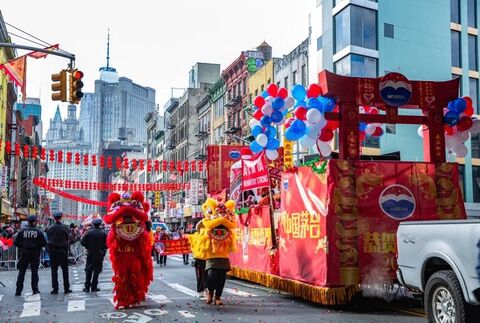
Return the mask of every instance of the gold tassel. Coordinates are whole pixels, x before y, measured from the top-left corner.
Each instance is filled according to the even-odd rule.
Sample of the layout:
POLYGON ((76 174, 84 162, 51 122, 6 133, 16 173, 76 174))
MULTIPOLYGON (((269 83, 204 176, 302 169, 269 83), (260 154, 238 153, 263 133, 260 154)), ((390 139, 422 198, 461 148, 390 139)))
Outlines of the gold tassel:
POLYGON ((306 300, 325 305, 338 305, 347 303, 360 289, 358 285, 339 287, 321 287, 289 279, 283 278, 278 276, 241 268, 233 267, 232 268, 228 275, 241 279, 246 280, 268 287, 290 293, 295 296, 300 297, 306 300))

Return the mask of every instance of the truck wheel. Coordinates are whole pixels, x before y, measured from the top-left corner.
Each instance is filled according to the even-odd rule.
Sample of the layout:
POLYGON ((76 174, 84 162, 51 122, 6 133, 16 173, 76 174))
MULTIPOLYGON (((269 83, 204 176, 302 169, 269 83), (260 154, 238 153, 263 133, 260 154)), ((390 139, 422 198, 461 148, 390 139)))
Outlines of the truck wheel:
POLYGON ((428 321, 434 323, 462 323, 466 322, 466 312, 465 314, 466 305, 460 284, 453 270, 443 270, 435 273, 430 277, 426 285, 424 297, 425 310, 427 315, 428 321))

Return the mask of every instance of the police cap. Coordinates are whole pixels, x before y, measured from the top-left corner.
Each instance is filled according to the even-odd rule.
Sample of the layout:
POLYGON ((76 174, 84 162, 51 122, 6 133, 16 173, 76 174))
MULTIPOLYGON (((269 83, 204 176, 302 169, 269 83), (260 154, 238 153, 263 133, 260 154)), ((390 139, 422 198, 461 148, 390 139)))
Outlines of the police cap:
POLYGON ((55 219, 61 218, 63 215, 63 213, 61 212, 57 212, 59 213, 54 213, 53 216, 55 219))
POLYGON ((37 216, 35 215, 30 215, 27 217, 27 221, 32 222, 37 221, 37 216))
POLYGON ((96 218, 92 220, 92 224, 97 226, 101 224, 102 222, 102 220, 97 218, 96 218))

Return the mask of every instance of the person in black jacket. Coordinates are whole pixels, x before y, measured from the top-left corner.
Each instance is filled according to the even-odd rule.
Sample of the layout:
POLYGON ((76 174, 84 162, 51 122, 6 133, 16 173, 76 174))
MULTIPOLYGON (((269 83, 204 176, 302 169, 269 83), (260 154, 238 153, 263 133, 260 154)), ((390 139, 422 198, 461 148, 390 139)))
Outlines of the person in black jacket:
POLYGON ((106 253, 107 247, 106 243, 107 235, 100 227, 102 220, 100 219, 95 219, 91 222, 95 226, 87 232, 81 239, 81 245, 87 249, 87 257, 85 269, 86 277, 84 292, 90 292, 90 287, 92 292, 96 292, 100 290, 98 287, 98 278, 103 268, 103 260, 106 253))
POLYGON ((20 296, 22 292, 25 274, 29 264, 30 266, 32 275, 31 280, 32 293, 36 294, 40 293, 38 286, 39 279, 38 272, 40 260, 40 253, 42 248, 46 246, 46 240, 44 234, 36 226, 37 217, 34 214, 27 217, 28 222, 28 226, 20 230, 14 240, 14 246, 21 250, 21 254, 18 263, 19 274, 18 275, 16 285, 16 291, 15 296, 20 296))
POLYGON ((58 267, 60 266, 62 270, 64 289, 65 294, 71 293, 69 280, 68 263, 69 234, 69 228, 65 225, 61 223, 62 213, 54 213, 55 224, 50 226, 47 232, 48 244, 48 248, 51 264, 52 290, 50 294, 58 294, 58 267))

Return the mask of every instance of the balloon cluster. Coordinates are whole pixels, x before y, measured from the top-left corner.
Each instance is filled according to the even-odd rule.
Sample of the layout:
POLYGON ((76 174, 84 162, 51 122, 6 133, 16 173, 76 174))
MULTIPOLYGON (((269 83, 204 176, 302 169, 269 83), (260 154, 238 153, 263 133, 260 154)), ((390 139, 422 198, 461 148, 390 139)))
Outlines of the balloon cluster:
MULTIPOLYGON (((474 112, 473 104, 471 98, 466 96, 467 97, 458 98, 449 102, 447 108, 444 109, 444 118, 443 118, 445 129, 445 142, 446 148, 456 156, 461 158, 466 156, 468 152, 468 148, 464 144, 469 138, 470 134, 475 134, 480 132, 480 121, 472 116, 474 112)), ((420 126, 418 131, 419 135, 423 137, 423 126, 420 126)))
POLYGON ((294 99, 288 96, 288 90, 285 88, 279 88, 274 84, 269 84, 265 92, 264 90, 260 96, 255 97, 253 102, 255 107, 252 120, 250 120, 251 133, 255 139, 250 145, 251 151, 256 154, 265 151, 266 157, 270 160, 274 160, 278 158, 278 150, 280 143, 277 137, 277 127, 285 123, 285 116, 294 103, 294 99))
POLYGON ((332 151, 330 144, 334 136, 334 132, 338 127, 338 122, 334 121, 327 121, 324 116, 325 112, 339 111, 335 103, 334 99, 321 96, 322 92, 320 86, 316 84, 311 84, 307 90, 303 85, 295 84, 292 89, 292 95, 295 101, 293 116, 285 122, 286 131, 285 136, 287 140, 294 141, 299 140, 300 145, 305 148, 310 148, 317 144, 319 152, 325 157, 330 155, 332 151))
MULTIPOLYGON (((367 135, 374 137, 379 137, 383 135, 383 130, 380 123, 368 123, 360 122, 359 125, 360 134, 359 135, 359 141, 363 141, 367 135)), ((379 114, 379 110, 378 109, 374 107, 364 106, 360 106, 359 109, 359 113, 362 114, 379 114)))

